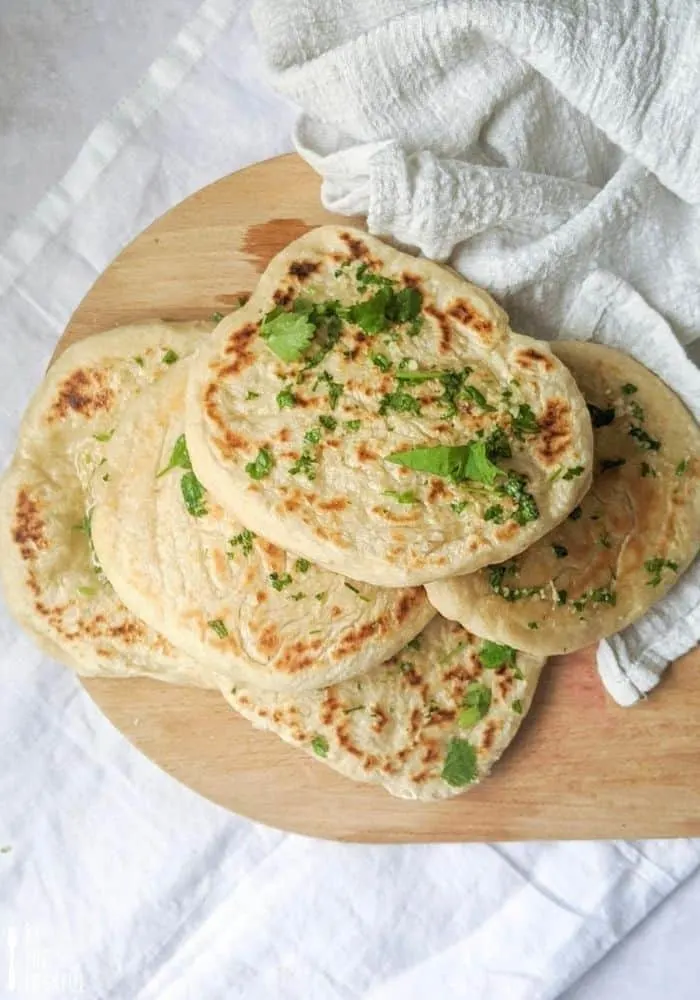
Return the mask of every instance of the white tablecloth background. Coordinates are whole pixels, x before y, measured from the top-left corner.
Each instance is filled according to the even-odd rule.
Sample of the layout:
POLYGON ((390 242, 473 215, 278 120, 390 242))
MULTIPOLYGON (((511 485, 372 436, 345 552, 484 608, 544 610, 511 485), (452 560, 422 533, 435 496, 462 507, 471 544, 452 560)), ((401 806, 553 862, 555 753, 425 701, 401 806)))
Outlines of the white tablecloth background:
MULTIPOLYGON (((695 942, 700 911, 700 844, 684 841, 638 845, 541 845, 416 847, 395 849, 333 845, 281 834, 227 815, 182 789, 141 758, 102 718, 66 672, 45 659, 2 617, 0 724, 0 996, 37 1000, 179 998, 407 998, 435 995, 493 1000, 558 996, 686 876, 691 876, 641 927, 565 995, 571 1000, 697 999, 700 962, 695 942)), ((0 191, 0 216, 10 230, 18 207, 39 184, 56 184, 0 251, 0 454, 8 455, 21 411, 68 316, 85 290, 123 244, 164 208, 229 170, 288 149, 292 113, 264 85, 243 2, 209 0, 141 86, 99 126, 69 174, 60 181, 64 165, 77 150, 74 122, 83 91, 94 122, 110 110, 124 65, 124 93, 148 59, 165 50, 173 20, 195 8, 185 0, 171 0, 151 15, 105 0, 88 6, 43 0, 2 0, 11 27, 36 14, 35 34, 15 45, 3 69, 30 75, 40 109, 42 89, 32 58, 52 50, 52 63, 43 85, 52 114, 1 124, 12 170, 0 191), (85 57, 107 33, 105 79, 85 57), (21 170, 22 157, 44 161, 41 169, 21 170), (55 48, 57 22, 66 27, 64 49, 55 48)))

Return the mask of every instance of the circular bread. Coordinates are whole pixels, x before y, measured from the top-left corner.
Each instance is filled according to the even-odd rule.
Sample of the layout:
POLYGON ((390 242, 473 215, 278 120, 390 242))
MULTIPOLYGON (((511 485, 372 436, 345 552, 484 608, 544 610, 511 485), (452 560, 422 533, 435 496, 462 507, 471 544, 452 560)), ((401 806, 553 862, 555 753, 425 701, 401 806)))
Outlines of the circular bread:
POLYGON ((206 685, 194 661, 140 621, 121 603, 93 556, 88 491, 92 476, 104 477, 104 449, 126 404, 191 352, 215 324, 194 322, 180 324, 146 322, 95 335, 70 346, 51 367, 23 417, 15 456, 0 485, 0 534, 3 551, 0 576, 9 610, 45 651, 87 676, 147 675, 179 683, 206 685))
POLYGON ((432 602, 441 613, 497 641, 509 643, 539 655, 568 652, 615 633, 637 619, 672 587, 697 553, 700 541, 700 430, 677 396, 656 376, 624 353, 592 343, 562 342, 551 345, 561 360, 569 367, 590 404, 595 428, 595 475, 593 487, 569 518, 512 562, 484 569, 473 575, 430 584, 427 591, 432 602))
POLYGON ((331 687, 294 696, 223 684, 222 691, 231 705, 257 727, 273 731, 286 742, 301 747, 349 779, 379 784, 395 796, 412 799, 441 799, 467 791, 485 777, 516 734, 532 700, 544 660, 484 642, 455 623, 436 616, 420 635, 396 656, 367 673, 331 687))
POLYGON ((590 419, 574 380, 545 344, 513 333, 501 308, 485 293, 439 265, 401 253, 360 231, 326 226, 307 233, 272 260, 249 303, 221 324, 192 367, 187 402, 187 438, 195 472, 214 496, 249 528, 279 545, 338 573, 351 566, 354 577, 382 586, 407 586, 471 570, 521 551, 566 516, 589 486, 592 445, 590 419), (552 477, 559 468, 577 470, 576 478, 552 477))
POLYGON ((128 406, 106 451, 108 480, 96 482, 92 535, 98 558, 121 599, 136 614, 191 655, 230 680, 281 690, 297 691, 327 685, 375 666, 404 646, 434 615, 423 588, 379 589, 321 569, 306 560, 295 557, 246 531, 199 484, 191 469, 183 428, 187 370, 182 364, 128 406))

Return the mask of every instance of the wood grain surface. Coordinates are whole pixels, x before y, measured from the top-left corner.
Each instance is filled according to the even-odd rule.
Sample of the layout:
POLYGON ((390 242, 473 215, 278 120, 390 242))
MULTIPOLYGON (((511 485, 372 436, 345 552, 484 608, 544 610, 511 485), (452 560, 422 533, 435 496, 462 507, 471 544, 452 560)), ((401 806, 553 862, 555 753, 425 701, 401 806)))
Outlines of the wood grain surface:
MULTIPOLYGON (((177 688, 145 680, 84 680, 85 687, 106 715, 132 743, 172 776, 217 803, 260 822, 314 836, 350 841, 397 842, 572 838, 632 838, 700 835, 700 654, 697 650, 673 666, 651 698, 632 709, 621 709, 606 695, 596 675, 592 650, 550 660, 531 712, 518 737, 489 780, 462 797, 438 804, 420 804, 394 799, 380 789, 352 783, 266 733, 258 732, 234 713, 217 693, 177 688)), ((318 177, 295 156, 285 156, 257 165, 223 179, 193 195, 147 229, 104 272, 73 316, 58 349, 86 335, 134 320, 155 317, 170 319, 200 318, 235 308, 240 295, 251 291, 270 256, 309 227, 339 220, 320 208, 318 177)))

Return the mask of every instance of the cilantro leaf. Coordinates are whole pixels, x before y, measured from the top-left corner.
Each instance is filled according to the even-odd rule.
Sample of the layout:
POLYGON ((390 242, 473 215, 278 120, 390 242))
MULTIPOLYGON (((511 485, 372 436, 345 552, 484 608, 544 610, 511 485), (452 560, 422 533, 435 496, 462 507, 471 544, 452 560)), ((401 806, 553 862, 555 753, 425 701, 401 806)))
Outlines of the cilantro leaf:
POLYGON ((370 359, 375 366, 385 373, 391 369, 392 363, 386 355, 380 353, 370 355, 370 359))
POLYGON ((322 414, 319 418, 319 422, 324 429, 330 432, 334 431, 337 427, 337 420, 332 415, 322 414))
POLYGON ((354 304, 348 311, 349 319, 367 333, 377 333, 383 331, 388 325, 386 313, 388 305, 392 297, 392 290, 388 287, 381 287, 372 297, 367 300, 354 304))
POLYGON ((324 758, 328 756, 329 746, 327 739, 320 735, 316 735, 311 741, 311 748, 316 755, 324 758))
POLYGON ((470 728, 487 715, 491 704, 492 696, 490 688, 479 682, 471 682, 468 686, 462 704, 462 709, 458 716, 458 725, 462 728, 470 728))
POLYGON ((172 348, 167 348, 164 352, 162 358, 162 363, 167 365, 171 365, 179 360, 179 356, 172 348))
POLYGON ((409 322, 416 319, 421 311, 422 303, 422 296, 419 290, 413 287, 407 287, 393 293, 388 303, 387 312, 388 318, 394 322, 399 323, 409 322))
POLYGON ((217 619, 208 621, 208 625, 216 634, 220 638, 225 638, 230 634, 223 620, 217 619))
POLYGON ((292 408, 296 405, 296 398, 291 386, 287 386, 276 395, 276 401, 279 409, 292 408))
POLYGON ((173 447, 170 458, 166 466, 158 473, 156 478, 159 478, 174 468, 180 468, 191 471, 192 467, 187 447, 185 434, 178 436, 173 447))
POLYGON ((686 471, 687 471, 689 463, 688 459, 683 459, 679 461, 675 469, 675 476, 679 477, 683 476, 686 471))
POLYGON ((279 592, 292 583, 292 576, 288 573, 281 574, 274 572, 269 575, 269 579, 274 590, 279 592))
POLYGON ((414 415, 420 415, 421 411, 421 405, 419 400, 406 392, 399 389, 384 395, 380 403, 379 414, 383 416, 390 412, 405 413, 410 413, 414 415))
POLYGON ((304 450, 299 458, 288 470, 290 475, 295 475, 302 474, 311 481, 315 480, 317 472, 316 465, 317 459, 308 452, 304 450))
POLYGON ((517 714, 522 715, 523 711, 523 707, 521 699, 514 699, 511 706, 513 712, 517 714))
POLYGON ((277 313, 277 309, 267 314, 261 326, 260 333, 267 345, 274 354, 282 360, 289 363, 299 360, 312 341, 316 328, 302 312, 285 312, 277 313))
POLYGON ((585 470, 585 466, 575 466, 571 467, 564 473, 563 478, 565 481, 569 481, 580 476, 585 470))
POLYGON ((643 450, 660 451, 661 447, 661 442, 653 438, 640 426, 634 426, 628 431, 629 435, 635 438, 640 448, 643 450))
POLYGON ((190 515, 194 517, 201 517, 207 514, 207 509, 204 499, 206 490, 198 479, 193 471, 188 471, 182 477, 180 483, 182 496, 187 510, 190 515))
POLYGON ((400 492, 392 490, 385 490, 382 495, 390 497, 400 504, 406 505, 416 503, 418 498, 415 492, 410 490, 400 492))
POLYGON ((498 475, 503 475, 502 471, 490 461, 486 453, 486 444, 481 440, 466 445, 450 446, 440 446, 414 449, 389 455, 386 460, 395 464, 434 475, 449 478, 456 482, 471 480, 492 485, 498 475))
POLYGON ((447 373, 443 370, 413 370, 405 368, 397 370, 395 378, 402 382, 410 382, 419 384, 429 380, 442 379, 447 373))
POLYGON ((488 403, 482 392, 472 385, 466 385, 463 390, 463 395, 476 403, 486 412, 494 412, 496 408, 488 403))
POLYGON ((513 499, 516 504, 516 509, 512 519, 522 526, 539 518, 540 514, 538 506, 534 497, 526 488, 527 481, 524 476, 511 470, 505 483, 497 487, 497 492, 513 499))
POLYGON ((258 453, 255 460, 245 466, 246 473, 254 480, 261 480, 269 475, 274 465, 274 460, 269 450, 262 448, 258 453))
POLYGON ((327 388, 329 403, 332 410, 336 409, 338 401, 344 390, 342 383, 336 382, 330 373, 324 371, 318 377, 315 382, 313 387, 314 391, 320 386, 326 384, 327 388))
POLYGON ((302 573, 306 573, 309 569, 311 565, 310 561, 304 558, 298 558, 295 563, 295 571, 302 573))
POLYGON ((669 569, 674 572, 678 572, 678 563, 671 560, 667 560, 661 557, 655 557, 644 562, 644 568, 651 577, 647 582, 647 586, 658 586, 661 582, 662 573, 664 569, 669 569))
POLYGON ((247 556, 251 554, 253 547, 253 541, 256 536, 253 532, 248 529, 243 529, 243 531, 229 539, 230 550, 227 554, 229 558, 233 558, 235 554, 234 549, 239 545, 243 555, 247 556))
POLYGON ((624 395, 630 395, 635 393, 638 391, 638 387, 631 383, 627 383, 622 386, 622 391, 624 395))
POLYGON ((512 417, 512 429, 516 437, 520 440, 526 435, 538 433, 539 429, 537 418, 534 412, 528 404, 521 404, 516 415, 512 417))
POLYGON ((358 419, 351 420, 345 421, 345 426, 347 430, 352 432, 360 429, 361 425, 361 421, 358 419))
POLYGON ((512 457, 512 449, 508 438, 502 428, 496 427, 489 435, 486 439, 486 452, 489 459, 494 462, 497 458, 508 458, 512 457))
POLYGON ((114 429, 112 429, 103 433, 97 433, 93 434, 93 438, 99 442, 105 443, 110 441, 114 433, 114 429))
POLYGON ((304 437, 304 442, 311 444, 316 444, 320 443, 321 437, 321 432, 320 428, 313 428, 305 432, 304 437))
POLYGON ((515 666, 516 662, 517 652, 514 648, 504 644, 499 644, 488 640, 484 640, 477 654, 482 666, 486 669, 497 669, 504 666, 515 666))
POLYGON ((485 521, 492 521, 498 524, 504 524, 504 510, 501 504, 496 504, 488 507, 484 512, 483 516, 485 521))
POLYGON ((442 779, 452 787, 462 787, 475 781, 478 773, 477 756, 473 747, 468 741, 461 739, 452 739, 449 744, 441 775, 442 779))

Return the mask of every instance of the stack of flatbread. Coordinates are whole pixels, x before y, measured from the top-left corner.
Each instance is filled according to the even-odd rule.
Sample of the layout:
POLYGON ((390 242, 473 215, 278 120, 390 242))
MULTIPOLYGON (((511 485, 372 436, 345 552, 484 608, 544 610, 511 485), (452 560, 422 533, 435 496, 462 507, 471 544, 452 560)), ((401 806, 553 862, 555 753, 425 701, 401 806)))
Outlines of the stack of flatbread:
POLYGON ((3 585, 11 611, 43 648, 85 676, 138 676, 219 689, 237 712, 354 780, 375 782, 402 798, 435 799, 468 790, 482 778, 513 738, 530 705, 546 656, 581 648, 632 623, 669 589, 692 560, 700 543, 700 432, 683 405, 657 377, 619 352, 583 342, 547 344, 512 332, 505 313, 489 296, 446 268, 404 254, 355 229, 326 227, 311 231, 272 260, 249 302, 219 322, 179 324, 151 322, 96 335, 68 348, 49 370, 23 421, 16 455, 0 489, 3 585))

